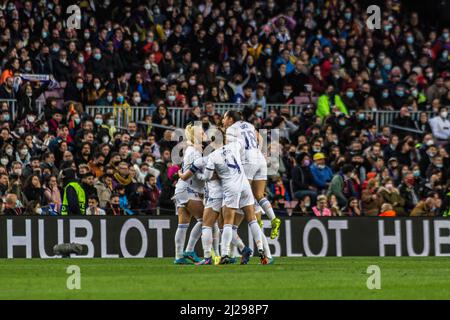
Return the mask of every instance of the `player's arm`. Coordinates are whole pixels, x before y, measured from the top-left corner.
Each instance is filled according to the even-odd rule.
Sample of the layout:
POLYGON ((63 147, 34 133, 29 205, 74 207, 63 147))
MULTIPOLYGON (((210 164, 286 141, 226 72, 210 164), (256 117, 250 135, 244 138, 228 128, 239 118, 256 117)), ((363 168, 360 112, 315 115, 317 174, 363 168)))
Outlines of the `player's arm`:
POLYGON ((187 171, 183 173, 182 170, 179 170, 178 173, 180 179, 184 181, 185 181, 191 178, 194 174, 189 168, 187 171))
POLYGON ((203 171, 202 180, 207 181, 211 180, 213 178, 215 166, 213 159, 210 157, 209 156, 208 161, 203 171))
POLYGON ((257 141, 258 149, 262 150, 263 145, 264 141, 264 140, 261 134, 255 129, 255 136, 257 141))

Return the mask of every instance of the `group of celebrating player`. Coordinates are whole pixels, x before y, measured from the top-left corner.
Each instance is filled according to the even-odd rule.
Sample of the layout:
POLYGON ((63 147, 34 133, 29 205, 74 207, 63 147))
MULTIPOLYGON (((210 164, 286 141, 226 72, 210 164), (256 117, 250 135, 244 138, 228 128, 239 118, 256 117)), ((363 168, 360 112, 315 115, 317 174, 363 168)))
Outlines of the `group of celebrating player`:
POLYGON ((253 252, 239 237, 237 231, 241 222, 246 218, 262 264, 272 264, 273 260, 266 237, 262 228, 261 214, 265 213, 271 221, 271 239, 277 238, 281 222, 275 215, 270 203, 264 196, 267 179, 267 162, 260 148, 262 138, 252 124, 241 120, 241 114, 236 111, 228 111, 223 118, 223 126, 225 130, 224 144, 217 138, 210 142, 213 152, 206 156, 202 155, 203 147, 202 142, 206 140, 202 127, 190 124, 184 129, 187 145, 184 151, 183 160, 174 196, 178 217, 178 225, 175 237, 175 264, 196 264, 200 265, 223 264, 231 264, 236 262, 234 255, 236 247, 241 256, 240 263, 247 264, 253 252), (203 259, 199 258, 194 250, 196 244, 201 237, 204 254, 203 259), (193 216, 197 221, 191 231, 186 249, 184 248, 188 227, 193 216))

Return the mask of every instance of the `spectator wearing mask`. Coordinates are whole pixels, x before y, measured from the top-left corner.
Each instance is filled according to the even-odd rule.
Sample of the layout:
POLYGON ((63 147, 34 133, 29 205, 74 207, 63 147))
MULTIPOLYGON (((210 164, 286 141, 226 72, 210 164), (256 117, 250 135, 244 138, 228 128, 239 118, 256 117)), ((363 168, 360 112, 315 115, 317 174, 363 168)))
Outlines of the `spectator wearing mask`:
POLYGON ((318 189, 319 192, 327 189, 331 180, 333 177, 333 173, 330 167, 328 167, 325 163, 326 158, 324 154, 319 152, 313 156, 314 163, 311 165, 310 170, 313 178, 314 184, 318 189))
POLYGON ((420 200, 420 196, 419 187, 416 183, 413 173, 409 172, 403 177, 403 181, 402 182, 399 186, 399 191, 401 195, 405 198, 405 208, 406 212, 411 212, 418 203, 420 200))
POLYGON ((319 98, 317 102, 317 106, 316 115, 320 117, 323 120, 333 112, 335 112, 334 108, 336 111, 342 113, 348 116, 348 111, 341 98, 338 94, 335 94, 333 86, 328 86, 326 93, 322 94, 319 98))
POLYGON ((83 188, 80 183, 76 180, 76 176, 75 172, 72 168, 68 168, 63 170, 61 176, 63 180, 64 192, 62 204, 61 215, 84 215, 86 210, 87 200, 86 194, 83 188))
POLYGON ((383 186, 379 188, 378 192, 379 192, 384 202, 391 204, 394 210, 398 216, 406 216, 405 205, 405 200, 402 196, 397 188, 395 188, 392 178, 387 178, 383 180, 383 186))
POLYGON ((341 208, 346 206, 350 197, 354 197, 356 193, 354 189, 352 179, 354 175, 354 167, 349 164, 343 166, 341 170, 338 174, 334 175, 331 181, 327 194, 336 196, 338 203, 341 208))
POLYGON ((410 216, 415 217, 432 217, 436 216, 437 210, 437 206, 435 197, 429 196, 424 200, 421 200, 415 207, 411 212, 410 216))
POLYGON ((439 110, 439 115, 434 117, 429 120, 430 127, 434 137, 436 137, 437 140, 439 144, 447 144, 450 138, 450 122, 448 119, 448 112, 447 107, 441 107, 439 110))
POLYGON ((296 159, 296 165, 292 171, 292 190, 296 199, 300 200, 306 196, 309 196, 314 202, 317 196, 316 187, 314 187, 314 179, 311 172, 310 168, 311 164, 310 156, 306 153, 300 153, 296 159))
POLYGON ((120 198, 119 194, 112 194, 112 195, 106 207, 106 215, 113 216, 121 216, 125 215, 125 213, 123 209, 120 205, 120 198))
POLYGON ((61 195, 61 191, 59 187, 58 186, 57 177, 54 175, 50 175, 45 182, 44 191, 44 195, 46 199, 46 203, 47 203, 52 206, 54 206, 54 211, 59 212, 61 207, 62 202, 61 195))
POLYGON ((7 216, 18 216, 23 215, 24 211, 23 207, 19 204, 18 198, 16 194, 10 193, 6 196, 4 207, 3 214, 7 216))
POLYGON ((362 208, 365 216, 377 216, 380 212, 380 210, 384 200, 378 192, 378 179, 371 179, 368 183, 367 188, 363 190, 361 198, 362 202, 362 208))

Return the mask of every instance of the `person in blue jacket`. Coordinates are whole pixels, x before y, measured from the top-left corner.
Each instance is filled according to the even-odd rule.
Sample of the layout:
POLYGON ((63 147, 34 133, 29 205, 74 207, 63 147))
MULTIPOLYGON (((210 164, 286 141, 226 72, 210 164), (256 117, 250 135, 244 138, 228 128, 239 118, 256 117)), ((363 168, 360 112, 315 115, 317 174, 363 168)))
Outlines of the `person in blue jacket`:
POLYGON ((323 153, 316 153, 313 157, 314 163, 311 165, 310 170, 313 177, 313 180, 319 192, 327 189, 330 182, 333 176, 333 173, 331 168, 327 166, 325 161, 326 157, 323 153))

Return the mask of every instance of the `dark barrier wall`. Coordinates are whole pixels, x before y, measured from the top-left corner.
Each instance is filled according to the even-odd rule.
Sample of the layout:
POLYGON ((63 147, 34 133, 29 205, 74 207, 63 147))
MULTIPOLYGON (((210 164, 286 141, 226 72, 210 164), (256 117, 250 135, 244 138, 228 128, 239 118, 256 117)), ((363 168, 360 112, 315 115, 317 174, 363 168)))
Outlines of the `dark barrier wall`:
MULTIPOLYGON (((128 257, 174 257, 174 244, 173 240, 177 224, 177 217, 113 217, 0 217, 0 258, 30 258, 35 257, 48 258, 53 256, 52 248, 55 244, 65 242, 77 242, 84 245, 83 257, 103 257, 107 258, 128 257)), ((275 256, 450 256, 450 220, 442 219, 416 218, 306 218, 297 217, 283 219, 279 238, 268 241, 275 256)), ((240 228, 239 233, 244 242, 252 244, 246 223, 240 228)), ((270 234, 270 222, 265 220, 265 233, 270 234)))

